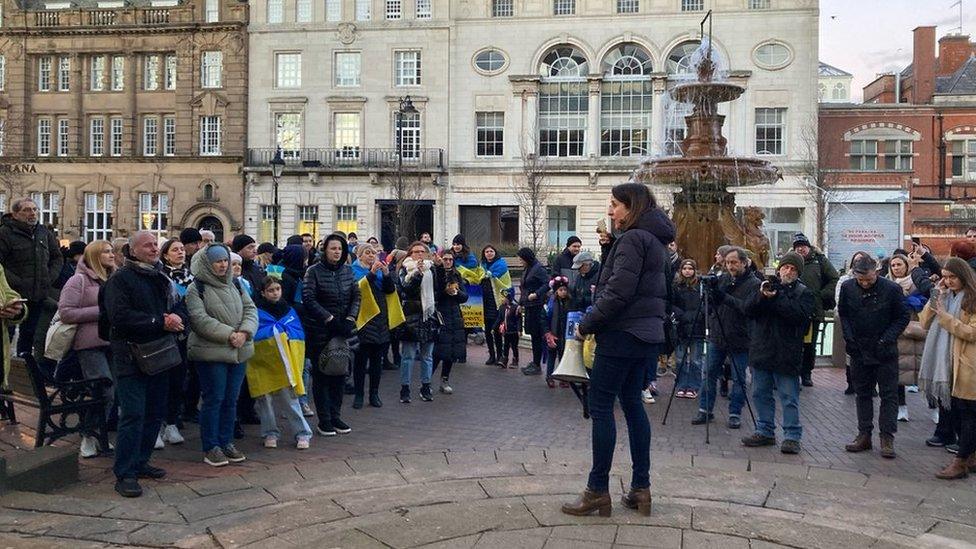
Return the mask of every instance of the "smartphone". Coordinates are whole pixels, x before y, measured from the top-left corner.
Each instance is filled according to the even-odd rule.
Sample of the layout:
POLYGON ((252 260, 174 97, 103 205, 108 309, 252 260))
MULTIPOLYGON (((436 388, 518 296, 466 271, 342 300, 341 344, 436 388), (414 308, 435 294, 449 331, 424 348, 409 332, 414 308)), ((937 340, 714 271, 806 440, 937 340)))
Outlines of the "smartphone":
POLYGON ((917 245, 921 245, 920 237, 913 236, 911 239, 912 242, 917 245))

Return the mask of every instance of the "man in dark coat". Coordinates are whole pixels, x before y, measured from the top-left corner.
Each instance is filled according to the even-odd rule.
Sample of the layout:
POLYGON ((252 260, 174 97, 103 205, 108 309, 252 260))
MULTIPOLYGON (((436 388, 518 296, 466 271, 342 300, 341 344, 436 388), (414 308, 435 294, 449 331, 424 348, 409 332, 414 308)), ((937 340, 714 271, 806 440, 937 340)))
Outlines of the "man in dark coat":
POLYGON ((571 280, 575 275, 572 269, 573 262, 576 255, 580 253, 582 242, 580 238, 574 235, 568 238, 564 250, 556 257, 550 270, 551 277, 559 275, 565 276, 571 280))
POLYGON ((593 302, 593 290, 598 280, 600 272, 600 264, 594 260, 592 253, 587 251, 583 251, 575 256, 572 268, 579 273, 573 282, 573 286, 571 290, 571 300, 570 311, 577 311, 584 312, 593 302))
POLYGON ((240 255, 242 259, 241 268, 242 269, 241 276, 247 280, 255 290, 262 287, 266 276, 266 270, 256 263, 257 251, 258 246, 255 240, 250 236, 245 234, 241 234, 234 237, 232 241, 231 250, 240 255))
POLYGON ((780 450, 785 454, 799 454, 802 434, 799 412, 799 374, 802 363, 802 346, 814 309, 814 294, 797 279, 804 266, 803 258, 790 251, 781 260, 778 268, 779 284, 764 280, 759 291, 750 298, 746 305, 746 313, 754 321, 748 361, 753 369, 753 397, 758 417, 756 433, 742 439, 743 445, 751 447, 775 445, 775 392, 780 400, 784 440, 780 450))
POLYGON ((796 233, 793 244, 793 251, 801 256, 804 260, 804 266, 800 275, 801 282, 813 292, 815 309, 811 329, 811 338, 804 344, 803 365, 801 372, 802 385, 809 387, 813 386, 811 375, 814 367, 820 327, 824 320, 824 311, 835 308, 834 299, 836 286, 840 275, 824 254, 812 246, 807 237, 802 233, 796 233))
POLYGON ((526 375, 541 375, 541 361, 543 352, 542 311, 548 289, 549 277, 545 269, 537 259, 534 252, 530 248, 524 247, 519 250, 517 255, 521 259, 524 269, 521 282, 521 298, 520 305, 525 312, 524 323, 526 333, 530 335, 532 348, 532 361, 520 370, 526 375))
POLYGON ((20 199, 13 202, 11 212, 0 219, 0 263, 4 266, 9 285, 26 300, 27 318, 20 325, 16 351, 18 356, 25 356, 31 353, 35 332, 51 288, 61 271, 63 259, 57 238, 52 232, 38 222, 38 207, 31 199, 20 199))
POLYGON ((898 359, 897 340, 910 321, 910 312, 904 302, 901 287, 893 281, 878 276, 876 260, 869 257, 860 257, 852 267, 853 278, 845 281, 841 288, 838 307, 848 354, 851 358, 858 422, 858 434, 854 442, 844 448, 851 453, 872 449, 873 411, 873 391, 876 386, 880 397, 879 421, 881 456, 894 459, 893 439, 897 428, 897 413, 898 359))

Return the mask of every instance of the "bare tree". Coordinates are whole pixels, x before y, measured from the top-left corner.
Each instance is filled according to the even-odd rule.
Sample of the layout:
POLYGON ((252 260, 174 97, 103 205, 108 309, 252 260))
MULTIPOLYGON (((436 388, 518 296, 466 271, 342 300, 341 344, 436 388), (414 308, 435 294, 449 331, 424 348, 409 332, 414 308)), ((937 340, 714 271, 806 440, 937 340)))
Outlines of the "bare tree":
POLYGON ((800 134, 800 162, 798 170, 803 187, 815 209, 816 239, 822 249, 827 241, 827 230, 832 212, 831 203, 841 201, 842 197, 836 187, 835 179, 830 176, 829 170, 824 169, 820 160, 820 147, 817 122, 816 118, 802 128, 800 134))
POLYGON ((417 238, 416 227, 416 218, 419 208, 420 201, 424 195, 424 178, 422 174, 406 174, 401 171, 384 176, 385 182, 389 189, 393 202, 393 214, 383 220, 387 228, 393 235, 394 241, 404 235, 411 241, 417 238))
POLYGON ((546 207, 549 195, 549 180, 545 161, 533 151, 526 151, 523 146, 521 157, 522 161, 521 170, 511 181, 512 190, 522 211, 526 217, 525 224, 529 230, 531 247, 537 254, 542 247, 546 231, 547 215, 546 207))
POLYGON ((36 173, 36 169, 32 164, 24 162, 27 151, 23 150, 27 143, 26 138, 28 128, 22 111, 14 111, 10 109, 0 119, 0 159, 4 160, 0 168, 0 189, 11 200, 22 197, 26 187, 27 173, 36 173))

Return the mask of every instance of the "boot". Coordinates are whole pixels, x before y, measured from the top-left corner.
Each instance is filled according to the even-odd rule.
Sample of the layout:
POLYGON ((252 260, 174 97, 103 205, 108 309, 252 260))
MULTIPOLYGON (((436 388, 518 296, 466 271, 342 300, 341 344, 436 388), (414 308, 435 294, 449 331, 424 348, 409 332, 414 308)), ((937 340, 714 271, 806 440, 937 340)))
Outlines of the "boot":
POLYGON ((881 448, 880 452, 881 456, 887 459, 892 459, 896 457, 896 454, 893 445, 894 437, 890 434, 885 434, 883 433, 879 435, 881 448))
POLYGON ((952 460, 952 462, 945 468, 934 476, 940 479, 949 480, 966 478, 968 476, 966 462, 962 459, 957 457, 952 460))
POLYGON ((563 504, 560 510, 566 514, 576 516, 585 516, 597 511, 601 517, 611 517, 612 505, 610 496, 608 492, 599 493, 586 489, 576 502, 563 504))
POLYGON ((638 489, 631 488, 629 492, 622 497, 621 501, 623 505, 629 509, 637 509, 642 516, 649 516, 651 511, 651 496, 648 488, 638 489))
POLYGON ((853 442, 845 446, 845 450, 849 452, 860 452, 872 449, 871 433, 859 433, 853 442))
POLYGON ((354 395, 354 400, 351 408, 357 409, 361 409, 364 404, 364 395, 361 393, 354 395))
POLYGON ((369 398, 369 406, 379 408, 383 405, 381 400, 376 391, 370 391, 369 398))

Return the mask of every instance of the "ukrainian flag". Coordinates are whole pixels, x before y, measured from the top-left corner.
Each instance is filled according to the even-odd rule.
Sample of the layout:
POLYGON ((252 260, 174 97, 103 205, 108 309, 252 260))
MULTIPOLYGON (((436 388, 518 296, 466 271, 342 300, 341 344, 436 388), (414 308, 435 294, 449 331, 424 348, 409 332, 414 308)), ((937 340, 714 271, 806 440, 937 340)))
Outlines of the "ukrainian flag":
MULTIPOLYGON (((355 267, 359 266, 358 261, 354 266, 354 274, 359 277, 358 284, 361 296, 360 309, 356 321, 356 329, 361 329, 371 320, 380 313, 380 309, 370 286, 368 279, 365 275, 365 270, 361 268, 357 270, 355 267)), ((391 330, 405 322, 405 317, 399 297, 396 292, 385 295, 387 309, 388 325, 391 330)))
POLYGON ((304 395, 306 391, 302 379, 305 357, 305 335, 300 321, 294 309, 289 309, 288 314, 277 320, 268 312, 258 309, 258 329, 254 337, 254 355, 248 362, 246 373, 250 395, 256 397, 275 392, 284 388, 293 387, 296 395, 304 395))
POLYGON ((498 257, 491 263, 483 262, 481 266, 482 272, 490 278, 496 305, 500 305, 504 294, 513 284, 507 263, 503 257, 498 257))

